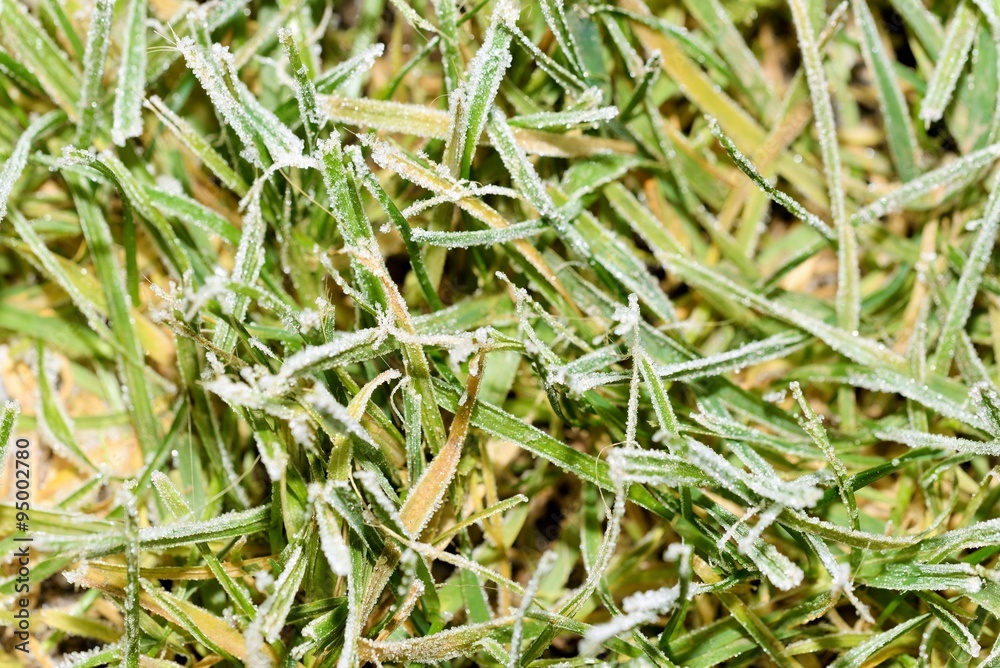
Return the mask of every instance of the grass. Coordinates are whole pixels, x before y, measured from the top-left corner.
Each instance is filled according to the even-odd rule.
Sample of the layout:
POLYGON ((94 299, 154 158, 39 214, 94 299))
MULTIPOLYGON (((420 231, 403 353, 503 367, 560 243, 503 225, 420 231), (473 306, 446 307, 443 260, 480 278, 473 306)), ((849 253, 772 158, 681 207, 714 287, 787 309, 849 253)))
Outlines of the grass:
MULTIPOLYGON (((986 0, 705 1, 663 2, 389 0, 177 3, 166 0, 0 2, 0 459, 13 460, 15 437, 32 441, 31 659, 43 667, 267 665, 349 668, 366 665, 528 666, 1000 666, 1000 389, 1000 282, 994 251, 1000 216, 1000 19, 986 0)), ((24 661, 12 642, 17 580, 13 467, 8 460, 1 482, 0 665, 24 661)))

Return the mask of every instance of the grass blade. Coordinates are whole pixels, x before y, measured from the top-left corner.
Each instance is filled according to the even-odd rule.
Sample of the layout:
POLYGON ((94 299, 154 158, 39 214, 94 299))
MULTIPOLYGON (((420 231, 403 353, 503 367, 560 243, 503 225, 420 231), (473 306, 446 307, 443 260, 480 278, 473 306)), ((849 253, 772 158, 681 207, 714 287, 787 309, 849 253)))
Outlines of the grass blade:
POLYGON ((77 107, 81 113, 77 129, 76 143, 81 146, 89 146, 92 140, 94 126, 99 105, 99 95, 110 41, 109 37, 115 4, 115 0, 95 0, 94 6, 91 12, 84 57, 84 68, 80 91, 80 96, 77 107))
POLYGON ((118 70, 118 80, 113 109, 112 139, 116 145, 123 146, 128 138, 139 136, 142 131, 142 122, 141 113, 145 95, 147 63, 146 23, 148 8, 148 0, 129 0, 124 30, 125 40, 122 49, 124 54, 118 70))
POLYGON ((906 102, 891 66, 891 62, 886 52, 874 18, 865 0, 852 0, 855 19, 861 30, 863 50, 866 63, 874 76, 884 122, 889 150, 901 180, 907 182, 919 175, 918 162, 919 151, 906 102))
POLYGON ((941 119, 951 99, 961 73, 965 66, 978 25, 978 18, 970 2, 962 1, 958 5, 948 24, 941 53, 937 59, 934 71, 923 100, 918 116, 924 121, 926 126, 941 119))
POLYGON ((78 105, 81 93, 81 75, 79 71, 43 28, 35 17, 30 14, 26 6, 17 0, 3 0, 0 4, 0 13, 4 25, 0 35, 8 48, 16 54, 24 66, 34 75, 52 101, 64 110, 72 121, 80 121, 78 105))

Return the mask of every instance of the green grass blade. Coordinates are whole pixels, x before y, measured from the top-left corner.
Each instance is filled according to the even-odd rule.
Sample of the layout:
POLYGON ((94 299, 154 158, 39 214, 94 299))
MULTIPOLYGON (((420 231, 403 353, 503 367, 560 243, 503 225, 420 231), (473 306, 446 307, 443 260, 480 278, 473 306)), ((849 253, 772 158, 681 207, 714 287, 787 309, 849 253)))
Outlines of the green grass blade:
POLYGON ((860 313, 860 261, 855 233, 847 218, 842 181, 841 163, 837 146, 837 132, 825 74, 812 23, 804 0, 791 0, 791 6, 813 108, 826 177, 833 221, 837 237, 838 263, 836 308, 839 327, 849 331, 856 331, 859 325, 860 313))
POLYGON ((503 76, 511 62, 510 46, 512 37, 507 25, 515 21, 518 8, 515 0, 503 0, 496 5, 489 29, 482 46, 471 63, 465 78, 454 96, 451 125, 453 133, 448 139, 445 162, 455 177, 467 178, 475 149, 486 126, 503 76))
POLYGON ((974 300, 978 291, 985 267, 991 256, 1000 223, 1000 188, 994 188, 987 203, 986 208, 967 260, 963 268, 942 328, 931 367, 946 375, 959 340, 959 336, 969 318, 974 300))
POLYGON ((831 666, 838 668, 860 668, 872 656, 928 619, 930 615, 924 614, 897 625, 890 630, 879 634, 866 641, 838 658, 831 666))
POLYGON ((7 47, 17 55, 23 65, 35 76, 51 100, 64 110, 71 120, 79 121, 80 117, 81 74, 65 54, 44 30, 35 17, 30 14, 26 6, 17 0, 3 0, 0 9, 3 24, 0 36, 7 47))
POLYGON ((30 150, 33 143, 41 136, 61 123, 66 118, 62 112, 52 111, 36 119, 20 136, 12 152, 0 170, 0 223, 6 215, 8 202, 15 185, 27 164, 30 150))
POLYGON ((5 466, 7 454, 12 435, 14 434, 20 409, 19 405, 15 402, 8 400, 4 402, 2 411, 0 414, 0 474, 2 474, 5 466))
POLYGON ((919 175, 918 162, 919 151, 907 104, 894 73, 875 20, 865 0, 852 0, 855 19, 860 28, 865 60, 875 79, 890 153, 901 180, 907 182, 919 175))
POLYGON ((89 146, 92 140, 96 118, 100 104, 99 96, 110 42, 109 38, 115 4, 115 0, 96 0, 91 13, 83 62, 84 68, 77 107, 79 109, 80 117, 77 129, 76 142, 79 146, 89 146))
POLYGON ((959 78, 965 66, 978 25, 978 18, 970 2, 964 1, 959 3, 948 24, 941 53, 935 63, 935 68, 920 108, 919 117, 924 121, 926 126, 941 119, 951 99, 959 78))
POLYGON ((138 340, 130 313, 128 296, 121 281, 120 267, 113 252, 113 243, 109 229, 102 213, 83 184, 69 175, 75 203, 80 213, 81 226, 87 239, 91 255, 103 288, 112 330, 125 355, 122 361, 123 374, 130 396, 130 410, 136 435, 142 448, 147 449, 159 442, 160 432, 159 424, 154 414, 151 397, 143 370, 144 352, 138 340))
POLYGON ((148 8, 148 0, 129 0, 124 31, 123 57, 118 68, 118 78, 113 109, 112 138, 115 144, 122 146, 128 138, 139 136, 142 131, 142 122, 141 113, 145 95, 147 63, 146 23, 148 8))
POLYGON ((143 103, 155 113, 163 124, 201 160, 228 187, 242 197, 246 195, 248 187, 244 181, 230 166, 225 159, 216 152, 208 141, 203 137, 185 120, 176 114, 157 96, 153 95, 143 103))

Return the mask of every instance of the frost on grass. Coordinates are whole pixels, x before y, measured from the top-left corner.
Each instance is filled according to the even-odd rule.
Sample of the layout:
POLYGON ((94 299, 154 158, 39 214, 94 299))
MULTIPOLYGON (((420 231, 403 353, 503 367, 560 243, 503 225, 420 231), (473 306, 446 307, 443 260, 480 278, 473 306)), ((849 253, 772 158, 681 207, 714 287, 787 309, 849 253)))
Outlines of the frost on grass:
POLYGON ((32 122, 18 138, 11 152, 0 170, 0 223, 6 217, 8 200, 17 181, 20 177, 27 163, 31 146, 41 131, 53 125, 59 118, 59 112, 49 112, 32 122))
POLYGON ((212 102, 215 109, 225 120, 227 124, 236 134, 242 143, 241 155, 250 162, 260 167, 264 166, 255 141, 255 137, 247 112, 239 101, 235 99, 224 78, 224 68, 232 57, 228 50, 216 43, 209 53, 192 38, 186 37, 177 42, 177 48, 183 57, 188 67, 195 75, 212 102))
POLYGON ((553 567, 558 555, 554 552, 546 552, 538 562, 534 573, 525 590, 515 616, 511 638, 508 664, 508 668, 515 668, 519 665, 520 647, 523 636, 525 615, 532 604, 541 584, 541 579, 546 576, 553 567))
POLYGON ((788 481, 772 477, 765 477, 746 472, 735 467, 719 454, 696 440, 688 438, 684 442, 683 454, 686 460, 700 469, 709 477, 714 484, 748 500, 762 497, 791 508, 800 509, 811 507, 817 503, 822 495, 822 489, 816 485, 815 481, 804 476, 788 481))
POLYGON ((7 454, 13 433, 14 434, 20 412, 20 408, 16 401, 5 400, 0 416, 0 476, 2 476, 5 469, 7 454))
POLYGON ((847 217, 842 180, 836 125, 820 52, 805 0, 791 0, 790 4, 805 71, 806 78, 813 105, 834 225, 838 244, 838 259, 836 308, 838 324, 849 331, 857 330, 860 315, 859 268, 856 234, 847 217))
POLYGON ((330 506, 322 498, 323 491, 315 484, 310 489, 310 496, 314 499, 316 520, 319 531, 322 550, 331 569, 337 576, 347 576, 351 566, 350 554, 348 546, 343 539, 337 518, 330 506))
POLYGON ((118 71, 118 79, 113 111, 112 140, 121 147, 128 138, 138 136, 142 131, 141 111, 145 93, 147 62, 146 24, 148 8, 148 0, 129 0, 124 31, 123 55, 118 71))
POLYGON ((32 545, 49 565, 71 559, 71 616, 39 617, 41 646, 57 655, 70 646, 62 633, 119 607, 125 631, 119 643, 67 663, 295 665, 701 665, 865 665, 889 656, 900 665, 961 663, 996 644, 997 459, 1000 455, 998 360, 997 194, 996 11, 988 2, 889 2, 906 25, 886 38, 883 2, 841 2, 829 16, 805 0, 754 13, 729 3, 533 3, 379 2, 183 3, 167 18, 161 2, 97 0, 77 15, 59 2, 0 1, 0 309, 0 396, 34 408, 16 424, 10 403, 0 414, 0 442, 9 460, 17 438, 38 436, 46 472, 32 545))
POLYGON ((504 74, 511 63, 510 43, 512 38, 506 25, 516 22, 518 10, 517 0, 502 0, 495 5, 490 26, 483 40, 483 44, 469 65, 467 76, 457 90, 452 103, 451 133, 448 150, 450 164, 454 166, 453 174, 464 175, 472 158, 472 154, 485 127, 504 74))
POLYGON ((115 0, 95 0, 90 12, 85 51, 83 58, 84 70, 78 105, 80 112, 80 122, 77 133, 77 143, 84 146, 90 145, 98 112, 98 96, 110 42, 109 37, 115 4, 115 0))
POLYGON ((941 56, 936 64, 926 92, 919 115, 927 126, 940 119, 951 99, 961 73, 967 62, 979 22, 973 2, 967 0, 959 3, 948 25, 941 56))

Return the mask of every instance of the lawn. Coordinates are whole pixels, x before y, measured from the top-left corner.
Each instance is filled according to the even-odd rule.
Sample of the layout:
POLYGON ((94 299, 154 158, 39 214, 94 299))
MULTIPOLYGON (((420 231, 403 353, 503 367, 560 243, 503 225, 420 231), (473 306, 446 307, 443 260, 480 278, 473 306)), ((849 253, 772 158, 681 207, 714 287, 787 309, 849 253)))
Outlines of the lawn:
POLYGON ((0 666, 139 668, 427 666, 561 666, 1000 667, 1000 257, 994 254, 1000 214, 1000 4, 988 0, 405 0, 0 0, 0 466, 0 666))

